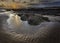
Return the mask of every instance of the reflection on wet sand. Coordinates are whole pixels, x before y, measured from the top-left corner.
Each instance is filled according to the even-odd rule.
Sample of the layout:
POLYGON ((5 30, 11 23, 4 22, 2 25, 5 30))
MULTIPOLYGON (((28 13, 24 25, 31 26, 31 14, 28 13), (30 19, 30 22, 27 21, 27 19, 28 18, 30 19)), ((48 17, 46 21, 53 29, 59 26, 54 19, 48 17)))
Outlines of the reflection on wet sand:
POLYGON ((20 20, 20 17, 18 15, 15 15, 15 14, 10 14, 9 18, 7 19, 7 22, 10 27, 10 28, 13 28, 14 26, 15 28, 19 26, 22 24, 22 20, 20 20), (16 26, 16 27, 15 27, 16 26))

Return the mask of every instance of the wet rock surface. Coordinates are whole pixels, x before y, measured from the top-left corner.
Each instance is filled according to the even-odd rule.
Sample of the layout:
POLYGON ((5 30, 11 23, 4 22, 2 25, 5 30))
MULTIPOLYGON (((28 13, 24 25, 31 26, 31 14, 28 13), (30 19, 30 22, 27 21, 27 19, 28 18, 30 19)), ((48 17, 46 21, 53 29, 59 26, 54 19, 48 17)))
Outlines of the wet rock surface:
MULTIPOLYGON (((27 21, 22 22, 22 24, 18 28, 15 24, 15 27, 12 28, 9 28, 9 25, 8 26, 7 19, 10 18, 7 16, 6 15, 0 15, 0 43, 60 43, 60 23, 59 22, 43 22, 40 25, 37 25, 37 26, 32 26, 28 24, 27 21), (16 28, 15 28, 16 27, 16 28)), ((12 24, 11 24, 12 25, 12 24)))

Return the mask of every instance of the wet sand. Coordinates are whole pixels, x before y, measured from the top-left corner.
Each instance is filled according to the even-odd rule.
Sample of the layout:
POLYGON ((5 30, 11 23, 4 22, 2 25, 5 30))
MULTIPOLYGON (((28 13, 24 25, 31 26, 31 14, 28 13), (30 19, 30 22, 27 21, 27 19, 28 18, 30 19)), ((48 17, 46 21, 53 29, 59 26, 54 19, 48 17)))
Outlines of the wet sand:
MULTIPOLYGON (((27 23, 27 21, 23 21, 21 25, 17 27, 15 24, 15 26, 10 28, 7 22, 7 20, 9 17, 5 15, 0 15, 0 43, 60 43, 60 23, 58 22, 44 22, 39 25, 35 26, 32 26, 27 23)), ((13 25, 12 23, 11 25, 13 25)))

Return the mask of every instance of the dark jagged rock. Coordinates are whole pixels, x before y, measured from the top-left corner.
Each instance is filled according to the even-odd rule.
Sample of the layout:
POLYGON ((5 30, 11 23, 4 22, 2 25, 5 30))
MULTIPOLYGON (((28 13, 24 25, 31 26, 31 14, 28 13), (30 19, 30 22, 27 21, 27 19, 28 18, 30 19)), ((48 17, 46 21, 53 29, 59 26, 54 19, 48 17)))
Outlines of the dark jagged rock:
POLYGON ((24 15, 22 15, 21 18, 22 21, 26 21, 27 19, 28 18, 24 15))
POLYGON ((36 16, 32 16, 29 20, 28 18, 28 23, 31 25, 38 25, 43 22, 47 21, 47 22, 51 21, 48 19, 48 17, 36 16))

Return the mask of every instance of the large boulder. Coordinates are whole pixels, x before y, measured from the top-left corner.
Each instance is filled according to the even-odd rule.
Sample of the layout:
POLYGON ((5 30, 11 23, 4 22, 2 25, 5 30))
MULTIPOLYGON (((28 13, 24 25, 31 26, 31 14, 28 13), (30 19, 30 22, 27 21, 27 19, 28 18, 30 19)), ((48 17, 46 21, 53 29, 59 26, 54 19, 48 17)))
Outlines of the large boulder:
POLYGON ((28 19, 28 23, 31 25, 38 25, 43 22, 47 22, 51 21, 47 18, 49 17, 37 16, 32 16, 28 19))

